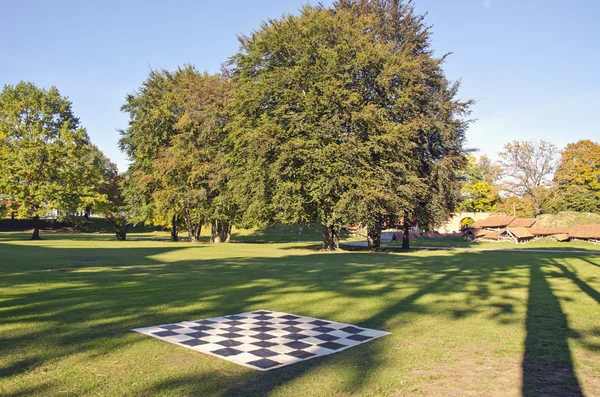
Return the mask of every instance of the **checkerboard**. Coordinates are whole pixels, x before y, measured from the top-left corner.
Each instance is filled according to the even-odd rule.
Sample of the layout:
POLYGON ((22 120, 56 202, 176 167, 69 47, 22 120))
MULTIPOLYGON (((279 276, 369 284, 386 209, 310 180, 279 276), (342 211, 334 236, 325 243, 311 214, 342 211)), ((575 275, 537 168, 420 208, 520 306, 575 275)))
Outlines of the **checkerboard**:
POLYGON ((338 352, 388 334, 387 332, 331 321, 279 312, 260 310, 233 315, 134 329, 134 331, 171 343, 215 356, 243 366, 262 371, 270 370, 313 358, 338 352))

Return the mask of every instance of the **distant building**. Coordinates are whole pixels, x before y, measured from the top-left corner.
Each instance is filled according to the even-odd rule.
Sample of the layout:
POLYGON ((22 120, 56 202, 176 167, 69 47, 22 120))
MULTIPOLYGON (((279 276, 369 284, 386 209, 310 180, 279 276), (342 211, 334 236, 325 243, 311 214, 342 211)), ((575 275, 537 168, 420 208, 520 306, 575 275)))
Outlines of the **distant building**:
POLYGON ((465 238, 469 240, 510 241, 517 243, 527 242, 536 238, 551 237, 558 241, 568 241, 574 239, 590 241, 596 243, 600 243, 600 224, 584 225, 579 225, 572 227, 535 227, 535 218, 517 218, 513 216, 491 216, 486 219, 476 221, 464 233, 465 238))

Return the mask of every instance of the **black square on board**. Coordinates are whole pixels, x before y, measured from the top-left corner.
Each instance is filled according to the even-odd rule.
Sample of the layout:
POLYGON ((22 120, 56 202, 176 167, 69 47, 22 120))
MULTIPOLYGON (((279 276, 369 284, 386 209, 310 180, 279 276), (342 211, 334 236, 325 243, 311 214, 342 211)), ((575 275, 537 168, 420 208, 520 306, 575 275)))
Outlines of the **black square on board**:
POLYGON ((159 331, 161 332, 156 332, 152 334, 160 337, 164 337, 176 335, 180 335, 178 333, 171 331, 159 331))
POLYGON ((363 335, 357 334, 353 334, 355 335, 348 336, 347 339, 348 339, 361 342, 364 341, 371 339, 372 339, 371 337, 363 335))
POLYGON ((195 338, 200 338, 208 336, 210 336, 211 335, 205 332, 199 331, 195 331, 197 332, 194 332, 186 334, 188 336, 195 338))
POLYGON ((229 333, 219 334, 219 336, 227 338, 240 338, 244 336, 242 335, 237 333, 231 332, 227 332, 229 333))
POLYGON ((296 350, 285 354, 291 356, 292 356, 296 358, 302 359, 315 356, 316 354, 301 350, 296 350))
POLYGON ((340 343, 331 342, 327 342, 318 345, 319 347, 323 347, 332 350, 337 350, 341 348, 346 347, 346 345, 338 344, 340 343))
POLYGON ((213 330, 215 328, 209 327, 211 326, 201 325, 197 325, 199 326, 189 327, 194 330, 199 331, 213 330))
POLYGON ((335 329, 328 327, 320 326, 312 329, 314 331, 321 332, 325 333, 335 331, 335 329))
POLYGON ((227 357, 240 354, 242 351, 232 348, 231 348, 227 347, 229 348, 224 348, 212 351, 211 353, 226 357, 227 357))
POLYGON ((196 346, 203 345, 208 343, 210 343, 200 339, 192 339, 188 340, 180 342, 182 344, 189 346, 196 346))
POLYGON ((274 317, 266 315, 261 315, 254 317, 255 319, 260 320, 270 320, 274 318, 274 317))
POLYGON ((298 333, 289 333, 291 334, 283 335, 282 337, 287 339, 294 340, 298 340, 302 339, 307 338, 310 336, 298 333))
POLYGON ((174 324, 170 324, 172 325, 167 325, 159 327, 161 328, 169 330, 179 329, 184 328, 184 327, 174 324))
POLYGON ((249 353, 260 357, 272 357, 280 354, 278 353, 270 350, 268 349, 263 348, 252 351, 249 351, 249 353))
POLYGON ((329 334, 323 334, 315 336, 314 337, 314 338, 325 341, 333 341, 339 339, 339 338, 329 334))
POLYGON ((299 316, 291 315, 285 315, 280 317, 281 318, 288 320, 294 320, 300 318, 299 316))
POLYGON ((303 329, 298 327, 292 326, 288 326, 290 327, 283 328, 283 330, 292 333, 296 333, 303 330, 303 329))
POLYGON ((347 333, 356 334, 364 331, 364 329, 359 328, 351 326, 346 327, 342 328, 339 330, 347 333))
POLYGON ((280 364, 280 363, 277 362, 269 359, 263 358, 262 359, 254 361, 249 362, 246 364, 250 365, 255 366, 259 368, 264 369, 270 368, 280 364))
POLYGON ((287 343, 284 345, 294 349, 304 349, 311 346, 312 345, 299 341, 295 341, 287 343))
POLYGON ((260 334, 252 335, 251 337, 259 340, 263 340, 263 341, 272 339, 276 338, 275 336, 265 333, 258 333, 260 334))
POLYGON ((275 330, 275 328, 265 326, 262 326, 258 327, 252 328, 249 330, 262 333, 275 330))

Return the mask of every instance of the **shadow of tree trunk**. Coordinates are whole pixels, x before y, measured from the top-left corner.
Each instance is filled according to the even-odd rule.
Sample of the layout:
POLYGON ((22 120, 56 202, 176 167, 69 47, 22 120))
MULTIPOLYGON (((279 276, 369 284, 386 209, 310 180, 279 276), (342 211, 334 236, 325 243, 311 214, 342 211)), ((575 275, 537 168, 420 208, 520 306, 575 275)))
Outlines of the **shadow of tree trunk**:
POLYGON ((584 396, 573 368, 573 363, 568 343, 569 328, 566 316, 562 310, 559 300, 554 294, 539 265, 531 265, 529 296, 527 306, 525 352, 522 365, 523 377, 522 391, 524 396, 584 396))

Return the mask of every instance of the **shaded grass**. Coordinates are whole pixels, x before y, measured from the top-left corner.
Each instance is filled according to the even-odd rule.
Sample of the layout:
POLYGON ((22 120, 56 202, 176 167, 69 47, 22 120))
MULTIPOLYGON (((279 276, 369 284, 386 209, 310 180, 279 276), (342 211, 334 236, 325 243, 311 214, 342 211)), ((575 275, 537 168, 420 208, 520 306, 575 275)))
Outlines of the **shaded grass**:
POLYGON ((598 318, 600 279, 600 257, 596 255, 466 252, 367 253, 363 252, 322 253, 307 249, 308 243, 206 245, 155 241, 114 242, 98 240, 56 239, 40 241, 0 241, 0 395, 167 395, 230 396, 247 395, 319 395, 478 394, 575 395, 600 393, 600 325, 598 318), (345 352, 262 373, 130 332, 131 328, 237 313, 262 308, 325 318, 388 331, 393 334, 345 352), (548 389, 541 373, 565 373, 558 388, 548 389))
MULTIPOLYGON (((233 242, 260 243, 305 242, 322 242, 322 231, 320 225, 303 226, 295 225, 284 225, 278 224, 265 227, 247 229, 233 228, 231 238, 233 242)), ((108 224, 108 228, 102 227, 106 220, 93 217, 92 221, 96 225, 87 232, 74 232, 67 227, 61 232, 55 232, 48 230, 42 230, 41 235, 42 239, 56 240, 65 238, 76 239, 115 240, 115 234, 108 224)), ((147 239, 166 240, 170 239, 170 230, 166 230, 139 225, 130 228, 127 234, 127 239, 147 239)), ((31 230, 14 230, 12 231, 0 232, 0 240, 7 240, 28 239, 31 235, 31 230)), ((201 231, 200 242, 209 242, 210 234, 210 226, 205 225, 201 231)), ((353 236, 344 229, 340 233, 340 240, 351 240, 353 236)), ((179 236, 183 241, 189 236, 184 229, 180 229, 179 236)))

